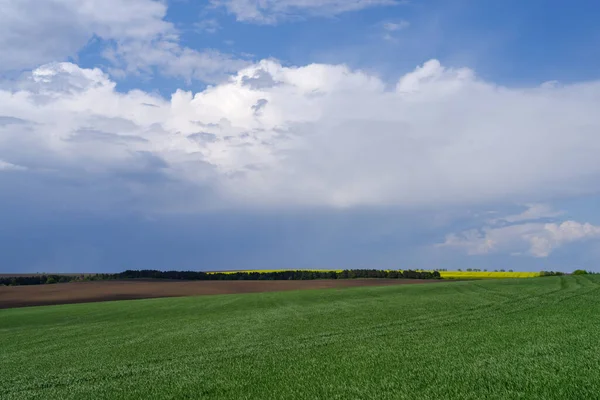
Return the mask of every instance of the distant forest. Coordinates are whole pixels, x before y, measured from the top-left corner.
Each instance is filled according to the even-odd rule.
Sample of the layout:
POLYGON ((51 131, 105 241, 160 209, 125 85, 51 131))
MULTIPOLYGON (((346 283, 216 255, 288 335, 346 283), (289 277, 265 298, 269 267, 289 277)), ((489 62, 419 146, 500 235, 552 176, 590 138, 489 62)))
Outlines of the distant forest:
POLYGON ((195 280, 207 281, 212 280, 300 280, 333 279, 377 278, 382 279, 441 279, 439 271, 389 270, 363 269, 352 269, 340 271, 321 271, 299 270, 264 272, 217 272, 183 271, 135 270, 127 270, 123 272, 112 274, 64 275, 45 274, 28 276, 0 277, 0 285, 11 286, 49 284, 77 281, 118 280, 141 279, 195 280))

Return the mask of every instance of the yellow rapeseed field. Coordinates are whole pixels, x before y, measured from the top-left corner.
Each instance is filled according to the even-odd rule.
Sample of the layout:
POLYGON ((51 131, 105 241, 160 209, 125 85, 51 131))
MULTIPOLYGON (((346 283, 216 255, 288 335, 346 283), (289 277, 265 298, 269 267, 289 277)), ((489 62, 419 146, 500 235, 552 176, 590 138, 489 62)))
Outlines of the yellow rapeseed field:
POLYGON ((443 279, 478 279, 501 278, 526 278, 539 277, 541 272, 487 272, 459 271, 440 271, 440 274, 443 279))

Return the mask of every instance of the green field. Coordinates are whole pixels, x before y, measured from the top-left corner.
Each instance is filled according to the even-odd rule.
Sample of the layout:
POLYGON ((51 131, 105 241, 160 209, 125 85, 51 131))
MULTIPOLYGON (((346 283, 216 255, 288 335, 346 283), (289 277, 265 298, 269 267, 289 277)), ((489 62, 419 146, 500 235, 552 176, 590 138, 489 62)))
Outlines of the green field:
POLYGON ((142 300, 0 310, 0 397, 4 399, 86 399, 90 398, 181 399, 523 399, 596 399, 600 392, 600 275, 455 282, 432 284, 142 300))

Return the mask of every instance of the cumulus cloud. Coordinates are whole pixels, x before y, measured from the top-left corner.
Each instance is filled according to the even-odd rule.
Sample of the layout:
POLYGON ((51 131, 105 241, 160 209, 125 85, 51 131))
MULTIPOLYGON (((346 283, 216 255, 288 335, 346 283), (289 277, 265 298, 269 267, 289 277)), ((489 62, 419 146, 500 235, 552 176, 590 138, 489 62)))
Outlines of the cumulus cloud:
POLYGON ((485 227, 480 230, 470 230, 457 234, 449 234, 442 246, 460 248, 465 250, 470 255, 479 255, 502 252, 509 252, 514 255, 519 255, 524 250, 534 257, 548 257, 552 251, 568 243, 590 239, 600 239, 600 226, 595 226, 588 223, 582 223, 570 220, 559 223, 526 223, 495 228, 491 227, 485 227))
POLYGON ((463 249, 470 255, 478 255, 503 252, 519 255, 525 251, 533 256, 541 258, 549 256, 552 251, 566 244, 591 239, 600 239, 600 226, 569 220, 561 222, 545 222, 543 221, 564 214, 545 204, 530 204, 526 210, 519 214, 506 216, 501 218, 489 219, 481 229, 470 229, 460 233, 454 233, 447 235, 444 243, 438 245, 438 247, 453 247, 463 249))
POLYGON ((388 6, 403 3, 395 0, 355 0, 351 1, 343 0, 210 0, 214 6, 223 7, 230 13, 236 16, 238 21, 244 21, 262 24, 274 24, 284 19, 295 18, 305 15, 327 16, 331 16, 346 12, 359 10, 376 6, 388 6))
POLYGON ((233 72, 240 68, 240 62, 214 51, 199 51, 180 46, 178 33, 173 24, 165 20, 167 9, 165 2, 156 0, 50 0, 46 1, 24 0, 20 1, 0 0, 0 54, 2 58, 0 70, 18 70, 32 68, 44 63, 76 57, 79 51, 92 42, 99 41, 105 49, 105 56, 116 64, 116 72, 145 72, 152 68, 157 68, 163 73, 188 79, 196 78, 213 82, 223 74, 233 72))
POLYGON ((600 226, 595 226, 588 223, 579 223, 575 221, 566 221, 560 224, 544 224, 544 231, 533 233, 527 236, 531 244, 530 253, 537 257, 546 257, 551 253, 553 249, 568 243, 589 239, 596 239, 600 238, 600 226))
MULTIPOLYGON (((482 81, 470 69, 449 69, 432 60, 399 78, 393 88, 375 76, 340 65, 313 64, 301 67, 285 67, 270 59, 240 70, 226 81, 197 93, 179 90, 168 99, 137 90, 118 94, 113 81, 100 69, 84 69, 69 63, 47 64, 16 81, 0 83, 0 108, 7 123, 0 125, 0 158, 28 168, 30 173, 44 172, 45 176, 77 176, 84 186, 101 179, 110 195, 110 183, 126 181, 129 189, 138 193, 157 179, 170 185, 169 194, 183 188, 192 192, 165 199, 164 209, 175 203, 201 208, 207 204, 192 195, 197 188, 210 191, 220 202, 243 207, 333 207, 388 206, 411 207, 541 200, 553 195, 575 195, 592 192, 599 182, 600 120, 600 83, 594 82, 526 88, 509 88, 482 81)), ((566 241, 550 233, 531 237, 546 238, 552 246, 566 241)), ((532 233, 533 226, 521 225, 520 237, 532 233)), ((535 227, 552 233, 552 226, 535 227)), ((536 216, 548 210, 528 211, 536 216)), ((512 222, 530 218, 525 214, 512 222)))

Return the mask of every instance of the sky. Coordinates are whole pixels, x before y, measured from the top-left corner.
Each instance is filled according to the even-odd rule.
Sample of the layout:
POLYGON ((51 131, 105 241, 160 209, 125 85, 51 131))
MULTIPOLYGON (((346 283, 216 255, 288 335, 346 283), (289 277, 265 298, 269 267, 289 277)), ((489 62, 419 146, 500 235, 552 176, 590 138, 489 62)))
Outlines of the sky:
POLYGON ((599 2, 582 0, 566 3, 555 0, 484 2, 472 0, 45 0, 0 0, 0 195, 0 272, 113 272, 128 269, 198 270, 284 268, 462 268, 571 271, 580 268, 600 272, 600 47, 599 2))

